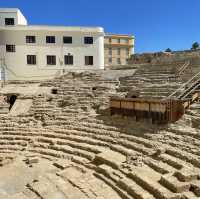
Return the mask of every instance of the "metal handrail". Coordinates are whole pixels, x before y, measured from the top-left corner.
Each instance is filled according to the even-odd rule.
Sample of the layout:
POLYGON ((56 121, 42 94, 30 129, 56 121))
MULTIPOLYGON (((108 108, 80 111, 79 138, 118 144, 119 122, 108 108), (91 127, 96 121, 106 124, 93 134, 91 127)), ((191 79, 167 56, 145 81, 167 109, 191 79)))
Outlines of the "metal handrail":
MULTIPOLYGON (((165 99, 170 99, 171 98, 180 91, 185 88, 185 86, 191 83, 192 83, 193 80, 197 77, 199 77, 200 79, 200 72, 195 75, 180 87, 176 90, 170 95, 165 99)), ((193 82, 195 83, 198 81, 193 82)))
POLYGON ((200 83, 200 79, 198 79, 193 83, 192 84, 192 85, 185 90, 185 91, 178 96, 179 99, 183 99, 193 92, 199 85, 200 83), (190 93, 187 93, 188 92, 190 93))
POLYGON ((183 65, 178 71, 178 74, 182 74, 180 73, 184 72, 185 69, 190 65, 190 61, 186 61, 183 65))
POLYGON ((182 96, 181 94, 178 98, 183 100, 184 99, 189 95, 197 88, 199 87, 200 83, 198 84, 197 85, 193 87, 193 89, 189 91, 189 93, 186 92, 186 94, 182 96))

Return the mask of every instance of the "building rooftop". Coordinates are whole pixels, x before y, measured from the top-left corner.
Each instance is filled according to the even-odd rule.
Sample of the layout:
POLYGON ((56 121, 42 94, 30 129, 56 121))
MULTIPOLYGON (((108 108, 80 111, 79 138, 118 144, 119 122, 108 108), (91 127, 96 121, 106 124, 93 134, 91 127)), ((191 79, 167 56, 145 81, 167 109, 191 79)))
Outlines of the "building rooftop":
POLYGON ((0 30, 28 30, 45 31, 67 31, 84 32, 96 32, 103 33, 104 31, 105 30, 101 27, 92 27, 76 26, 56 26, 40 25, 18 25, 16 26, 10 26, 0 27, 0 30))
POLYGON ((121 37, 119 38, 123 37, 121 38, 125 37, 129 37, 133 38, 135 37, 131 34, 121 34, 109 33, 105 33, 105 37, 121 37))
POLYGON ((0 12, 22 12, 17 8, 0 8, 0 12))

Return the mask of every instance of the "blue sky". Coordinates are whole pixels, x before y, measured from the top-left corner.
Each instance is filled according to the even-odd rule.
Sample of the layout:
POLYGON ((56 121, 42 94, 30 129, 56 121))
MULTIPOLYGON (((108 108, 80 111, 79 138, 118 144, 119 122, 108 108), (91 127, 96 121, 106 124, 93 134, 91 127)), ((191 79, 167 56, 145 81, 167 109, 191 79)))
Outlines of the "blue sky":
POLYGON ((28 20, 29 24, 35 24, 85 26, 100 26, 104 27, 106 32, 123 33, 134 34, 136 39, 135 50, 138 53, 144 52, 159 51, 165 50, 168 47, 175 50, 189 49, 194 41, 200 42, 200 0, 0 0, 0 7, 18 7, 24 14, 28 20))

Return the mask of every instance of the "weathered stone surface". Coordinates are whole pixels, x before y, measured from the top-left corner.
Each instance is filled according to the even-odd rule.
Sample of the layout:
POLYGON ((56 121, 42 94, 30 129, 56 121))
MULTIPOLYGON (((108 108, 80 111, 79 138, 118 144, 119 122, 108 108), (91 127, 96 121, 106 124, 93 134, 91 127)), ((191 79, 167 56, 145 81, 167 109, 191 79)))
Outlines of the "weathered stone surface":
POLYGON ((107 199, 133 198, 140 199, 160 198, 164 199, 195 198, 199 197, 199 170, 200 166, 199 151, 200 139, 198 125, 192 125, 192 119, 199 117, 198 106, 191 112, 186 113, 183 119, 176 123, 165 126, 159 126, 146 123, 135 122, 132 118, 117 116, 109 117, 109 96, 126 96, 128 90, 132 88, 139 88, 141 96, 156 97, 162 98, 172 92, 184 82, 171 78, 174 74, 172 65, 142 67, 134 70, 112 73, 114 71, 78 73, 70 73, 52 80, 41 82, 11 82, 1 91, 2 95, 15 91, 19 95, 19 99, 32 99, 32 105, 28 111, 16 116, 6 113, 0 114, 0 164, 4 165, 0 169, 0 189, 4 195, 13 196, 17 194, 21 197, 27 197, 31 199, 51 198, 76 199, 98 198, 107 199), (6 160, 11 160, 8 165, 2 163, 6 160), (25 165, 25 159, 29 159, 29 164, 25 165), (56 88, 56 93, 50 92, 56 88), (164 174, 172 174, 170 176, 164 174), (173 192, 181 192, 177 194, 173 192))
POLYGON ((105 150, 105 151, 96 155, 94 161, 97 162, 99 163, 97 164, 108 164, 115 168, 119 168, 122 163, 126 161, 126 157, 125 156, 111 150, 105 150))

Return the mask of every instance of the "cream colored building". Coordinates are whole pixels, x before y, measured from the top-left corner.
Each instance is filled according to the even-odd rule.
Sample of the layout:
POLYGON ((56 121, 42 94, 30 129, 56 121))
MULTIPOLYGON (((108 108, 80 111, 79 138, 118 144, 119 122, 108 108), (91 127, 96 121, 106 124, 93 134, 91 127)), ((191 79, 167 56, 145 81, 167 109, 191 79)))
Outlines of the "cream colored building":
POLYGON ((130 35, 114 34, 105 34, 104 41, 104 59, 105 66, 114 65, 125 65, 127 64, 131 54, 134 54, 134 36, 130 35))
POLYGON ((104 29, 100 27, 76 27, 54 26, 49 26, 27 25, 27 21, 20 11, 19 9, 4 8, 0 10, 0 57, 1 79, 12 80, 32 80, 53 78, 55 76, 64 72, 78 70, 95 70, 104 69, 104 29))

